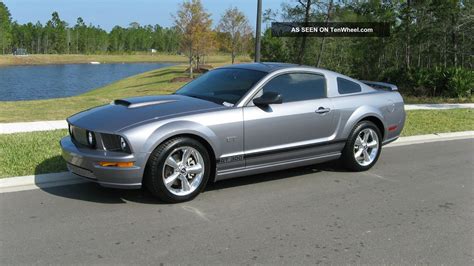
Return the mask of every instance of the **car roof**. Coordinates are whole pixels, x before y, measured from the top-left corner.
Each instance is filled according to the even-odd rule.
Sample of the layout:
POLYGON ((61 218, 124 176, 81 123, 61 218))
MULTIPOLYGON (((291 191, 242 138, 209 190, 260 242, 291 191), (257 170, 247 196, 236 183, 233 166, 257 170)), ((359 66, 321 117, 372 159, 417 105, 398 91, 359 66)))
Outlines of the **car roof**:
POLYGON ((221 67, 222 68, 236 68, 252 70, 260 71, 264 72, 269 73, 282 69, 301 66, 300 65, 287 63, 273 62, 262 62, 260 63, 246 63, 229 65, 221 67))
MULTIPOLYGON (((289 69, 291 68, 301 70, 315 70, 323 74, 328 75, 338 76, 345 77, 345 76, 339 73, 329 70, 306 65, 301 65, 289 63, 273 62, 262 62, 258 63, 247 63, 227 65, 219 68, 236 68, 252 70, 261 71, 266 73, 270 73, 276 71, 284 69, 289 69)), ((350 79, 350 77, 346 77, 350 79)))
POLYGON ((327 69, 314 67, 312 66, 294 64, 290 63, 272 62, 260 62, 258 63, 245 63, 228 65, 217 68, 220 69, 224 69, 235 68, 252 70, 264 72, 269 74, 276 71, 286 69, 291 69, 304 71, 305 70, 312 70, 322 74, 328 77, 335 78, 339 77, 355 82, 364 87, 370 87, 358 80, 342 74, 327 69))

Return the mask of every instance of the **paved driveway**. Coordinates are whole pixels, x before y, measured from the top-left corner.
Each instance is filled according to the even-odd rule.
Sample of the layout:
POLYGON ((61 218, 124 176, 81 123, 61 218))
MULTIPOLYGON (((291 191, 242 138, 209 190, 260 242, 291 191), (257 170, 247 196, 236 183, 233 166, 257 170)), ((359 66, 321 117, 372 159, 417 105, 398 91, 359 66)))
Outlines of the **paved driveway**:
POLYGON ((329 263, 410 264, 419 263, 464 265, 473 264, 474 193, 473 176, 474 140, 469 139, 396 147, 384 150, 377 166, 368 172, 358 173, 344 172, 333 164, 320 165, 220 182, 212 186, 195 200, 184 204, 165 205, 138 191, 126 191, 106 189, 91 183, 0 194, 0 264, 38 263, 43 264, 97 263, 106 264, 157 264, 161 263, 206 264, 240 263, 251 264, 300 264, 329 263))

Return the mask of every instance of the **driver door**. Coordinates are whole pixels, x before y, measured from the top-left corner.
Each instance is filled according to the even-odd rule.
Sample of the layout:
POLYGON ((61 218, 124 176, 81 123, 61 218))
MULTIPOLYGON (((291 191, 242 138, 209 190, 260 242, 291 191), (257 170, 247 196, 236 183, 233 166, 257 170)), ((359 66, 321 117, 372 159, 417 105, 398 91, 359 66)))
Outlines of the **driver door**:
POLYGON ((336 130, 336 124, 331 100, 326 97, 326 84, 324 76, 316 73, 286 73, 275 77, 265 84, 254 98, 258 97, 268 91, 279 93, 282 99, 282 104, 271 104, 267 106, 256 106, 251 102, 243 108, 244 120, 244 140, 245 162, 247 167, 307 157, 328 152, 318 144, 330 141, 336 130))

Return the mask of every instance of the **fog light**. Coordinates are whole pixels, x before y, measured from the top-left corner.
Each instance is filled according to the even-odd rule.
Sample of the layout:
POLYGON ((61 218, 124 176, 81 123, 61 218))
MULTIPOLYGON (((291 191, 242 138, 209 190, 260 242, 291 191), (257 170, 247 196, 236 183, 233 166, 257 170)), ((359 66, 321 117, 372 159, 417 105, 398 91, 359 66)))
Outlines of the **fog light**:
POLYGON ((134 162, 99 162, 99 165, 103 167, 116 167, 125 168, 132 167, 134 166, 134 162))

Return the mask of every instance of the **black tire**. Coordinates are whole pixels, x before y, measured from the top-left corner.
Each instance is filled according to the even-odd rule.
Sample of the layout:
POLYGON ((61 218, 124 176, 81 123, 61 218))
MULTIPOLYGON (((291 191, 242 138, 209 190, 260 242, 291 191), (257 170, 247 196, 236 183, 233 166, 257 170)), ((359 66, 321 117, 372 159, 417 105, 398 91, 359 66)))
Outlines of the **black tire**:
POLYGON ((205 147, 198 141, 192 138, 186 137, 178 137, 169 140, 161 144, 153 151, 148 160, 144 176, 144 184, 147 190, 148 190, 156 197, 162 201, 170 203, 177 203, 191 200, 197 196, 205 187, 211 172, 211 165, 209 153, 205 147), (170 192, 166 187, 163 178, 163 169, 165 166, 165 159, 176 149, 184 146, 188 146, 197 150, 203 158, 204 164, 204 173, 200 184, 191 194, 183 196, 176 195, 170 192))
POLYGON ((358 123, 354 128, 348 138, 345 146, 342 152, 340 161, 344 167, 349 170, 358 172, 361 171, 365 171, 371 168, 377 161, 381 153, 382 149, 382 137, 379 128, 372 122, 364 120, 358 123), (354 147, 357 137, 359 133, 367 128, 372 129, 376 133, 378 140, 378 148, 376 156, 370 164, 364 166, 358 163, 355 157, 354 152, 354 147))

